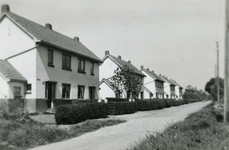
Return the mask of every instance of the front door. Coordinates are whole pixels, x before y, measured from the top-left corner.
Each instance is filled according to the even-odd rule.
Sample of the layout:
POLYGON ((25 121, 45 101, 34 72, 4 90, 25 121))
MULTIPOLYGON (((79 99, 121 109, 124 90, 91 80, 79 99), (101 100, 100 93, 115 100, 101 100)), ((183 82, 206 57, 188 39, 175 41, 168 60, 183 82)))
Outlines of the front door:
POLYGON ((89 89, 89 98, 91 101, 95 100, 95 87, 90 86, 89 89))
POLYGON ((56 83, 54 82, 46 82, 46 96, 47 102, 46 100, 47 104, 47 107, 53 109, 54 107, 53 100, 55 97, 55 87, 56 83))

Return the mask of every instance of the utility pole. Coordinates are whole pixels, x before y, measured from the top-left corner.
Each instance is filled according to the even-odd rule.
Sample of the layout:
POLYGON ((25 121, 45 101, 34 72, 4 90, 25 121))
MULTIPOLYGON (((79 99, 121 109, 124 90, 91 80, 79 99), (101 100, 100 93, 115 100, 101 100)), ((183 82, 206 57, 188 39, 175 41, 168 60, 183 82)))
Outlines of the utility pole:
POLYGON ((218 108, 220 103, 220 98, 219 85, 219 45, 217 40, 216 44, 217 52, 217 62, 216 73, 217 87, 217 96, 218 108))
POLYGON ((226 11, 225 10, 226 14, 225 17, 226 15, 225 21, 226 19, 225 26, 225 71, 224 88, 224 121, 225 123, 229 123, 229 43, 228 39, 229 35, 229 0, 227 0, 225 1, 226 11))

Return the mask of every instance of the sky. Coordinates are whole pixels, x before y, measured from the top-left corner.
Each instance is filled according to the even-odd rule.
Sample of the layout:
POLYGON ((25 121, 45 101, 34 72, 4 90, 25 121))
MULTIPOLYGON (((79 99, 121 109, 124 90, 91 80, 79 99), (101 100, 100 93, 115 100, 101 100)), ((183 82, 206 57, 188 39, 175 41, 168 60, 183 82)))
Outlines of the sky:
POLYGON ((96 54, 99 58, 103 58, 107 49, 114 56, 120 55, 123 60, 131 60, 131 63, 140 69, 142 65, 147 68, 176 81, 185 88, 190 85, 199 89, 204 89, 206 83, 213 77, 215 77, 216 53, 216 42, 219 41, 220 77, 224 79, 224 60, 225 4, 225 0, 0 0, 0 4, 8 4, 10 7, 10 11, 30 20, 42 25, 48 23, 52 24, 52 28, 56 31, 72 38, 77 36, 84 45, 96 54))

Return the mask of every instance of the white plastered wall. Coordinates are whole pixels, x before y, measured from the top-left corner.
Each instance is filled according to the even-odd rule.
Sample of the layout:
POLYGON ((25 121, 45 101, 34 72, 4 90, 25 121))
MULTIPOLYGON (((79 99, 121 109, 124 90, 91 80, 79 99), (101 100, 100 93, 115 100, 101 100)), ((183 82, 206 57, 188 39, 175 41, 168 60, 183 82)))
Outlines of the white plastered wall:
POLYGON ((100 82, 104 77, 106 79, 112 77, 114 75, 114 71, 117 69, 118 65, 116 64, 108 57, 109 58, 106 58, 99 68, 100 68, 99 76, 100 78, 99 77, 100 82))
POLYGON ((0 99, 5 98, 9 98, 9 86, 6 80, 0 75, 0 99))
POLYGON ((0 55, 0 59, 4 59, 16 54, 20 53, 31 48, 35 46, 35 44, 32 39, 32 38, 28 36, 28 34, 21 29, 13 22, 7 17, 5 17, 1 20, 0 25, 0 55))
POLYGON ((107 84, 103 82, 100 86, 100 95, 101 99, 105 99, 107 97, 115 97, 115 93, 107 84))

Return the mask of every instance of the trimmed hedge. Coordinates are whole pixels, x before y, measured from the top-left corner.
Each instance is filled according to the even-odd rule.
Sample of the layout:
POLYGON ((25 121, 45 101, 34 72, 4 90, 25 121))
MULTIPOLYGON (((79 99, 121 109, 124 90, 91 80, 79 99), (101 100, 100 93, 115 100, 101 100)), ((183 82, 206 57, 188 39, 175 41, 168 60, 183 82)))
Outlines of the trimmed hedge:
POLYGON ((109 101, 107 102, 128 102, 130 100, 127 98, 118 98, 110 97, 105 98, 109 101))
POLYGON ((137 103, 135 102, 108 102, 109 108, 109 114, 112 115, 118 115, 125 114, 129 114, 137 112, 137 103))
POLYGON ((103 103, 79 103, 81 104, 67 105, 62 105, 58 106, 56 110, 55 115, 56 124, 75 124, 86 120, 89 119, 106 118, 108 114, 108 109, 107 104, 103 103))

